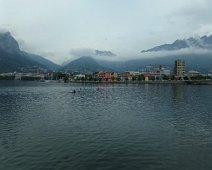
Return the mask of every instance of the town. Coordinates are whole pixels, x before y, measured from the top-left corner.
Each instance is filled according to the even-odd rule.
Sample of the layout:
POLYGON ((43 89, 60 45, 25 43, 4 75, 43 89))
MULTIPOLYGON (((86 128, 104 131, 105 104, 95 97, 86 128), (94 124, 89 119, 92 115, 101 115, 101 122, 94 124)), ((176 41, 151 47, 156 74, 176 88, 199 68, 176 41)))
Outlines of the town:
POLYGON ((174 63, 174 68, 171 69, 161 65, 149 65, 139 71, 127 71, 120 73, 109 71, 99 71, 91 73, 92 72, 82 73, 77 71, 69 72, 63 72, 59 71, 55 72, 50 72, 47 70, 36 66, 32 68, 25 69, 21 72, 5 73, 0 73, 0 80, 14 80, 37 81, 56 80, 59 82, 99 82, 118 83, 125 82, 123 83, 130 82, 141 82, 145 83, 158 82, 175 82, 194 81, 201 80, 208 81, 212 80, 212 73, 202 73, 198 71, 194 70, 190 70, 186 72, 186 62, 183 60, 176 60, 174 63))

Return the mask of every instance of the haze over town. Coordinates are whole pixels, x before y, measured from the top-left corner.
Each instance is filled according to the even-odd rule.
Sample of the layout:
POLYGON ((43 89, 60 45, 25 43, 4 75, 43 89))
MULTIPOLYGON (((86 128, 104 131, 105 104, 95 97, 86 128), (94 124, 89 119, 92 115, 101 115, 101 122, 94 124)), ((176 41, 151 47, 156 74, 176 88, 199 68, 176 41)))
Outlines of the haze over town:
MULTIPOLYGON (((94 0, 90 1, 82 0, 48 0, 44 1, 40 0, 0 0, 0 18, 1 32, 10 31, 14 37, 18 40, 21 49, 33 53, 41 55, 57 63, 61 64, 65 61, 75 59, 82 56, 89 55, 110 60, 123 60, 153 56, 150 54, 141 54, 140 51, 149 48, 166 43, 171 43, 177 39, 182 39, 191 37, 195 37, 212 34, 212 28, 211 11, 212 1, 208 0, 180 0, 176 1, 164 0, 107 0, 94 0), (115 55, 95 55, 95 50, 110 52, 115 55)), ((153 55, 160 56, 160 53, 153 55)))

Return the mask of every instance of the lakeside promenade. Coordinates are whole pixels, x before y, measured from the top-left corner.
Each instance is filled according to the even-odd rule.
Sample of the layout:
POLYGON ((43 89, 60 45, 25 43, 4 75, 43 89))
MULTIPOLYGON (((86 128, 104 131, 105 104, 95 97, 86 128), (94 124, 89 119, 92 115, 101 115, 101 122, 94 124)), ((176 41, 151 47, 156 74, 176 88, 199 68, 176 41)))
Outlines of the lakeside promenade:
POLYGON ((169 81, 164 80, 162 81, 158 80, 156 81, 70 81, 70 83, 84 83, 101 84, 173 84, 190 85, 212 85, 212 80, 196 80, 190 81, 191 80, 181 81, 178 80, 178 81, 173 80, 169 81))
POLYGON ((51 82, 60 83, 68 83, 85 84, 165 84, 163 85, 170 84, 189 85, 212 85, 212 80, 158 80, 150 81, 152 80, 146 81, 92 81, 74 80, 68 81, 60 80, 0 80, 0 84, 1 82, 2 81, 12 81, 16 82, 17 81, 36 82, 47 83, 51 82))

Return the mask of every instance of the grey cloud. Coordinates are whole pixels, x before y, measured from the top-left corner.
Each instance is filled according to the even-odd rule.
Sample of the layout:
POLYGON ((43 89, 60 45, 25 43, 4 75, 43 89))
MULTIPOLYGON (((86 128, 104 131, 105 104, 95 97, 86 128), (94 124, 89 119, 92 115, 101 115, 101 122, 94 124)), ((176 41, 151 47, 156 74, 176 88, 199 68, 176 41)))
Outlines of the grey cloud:
POLYGON ((153 52, 139 53, 133 52, 129 54, 125 54, 120 56, 116 56, 112 58, 103 58, 102 60, 115 61, 125 61, 137 59, 143 59, 158 58, 171 56, 184 55, 186 55, 184 56, 192 54, 197 55, 206 55, 204 54, 212 55, 212 50, 205 49, 189 48, 184 48, 184 49, 169 51, 161 51, 153 52))
POLYGON ((185 48, 183 49, 170 51, 166 51, 152 52, 143 53, 142 55, 139 55, 135 58, 155 58, 160 57, 173 56, 180 55, 195 54, 200 55, 204 54, 208 54, 212 55, 212 50, 205 49, 193 48, 185 48))
POLYGON ((15 36, 20 44, 21 49, 37 54, 43 54, 58 63, 61 63, 66 60, 78 58, 82 56, 93 56, 99 59, 115 60, 124 60, 136 57, 145 57, 140 55, 140 50, 153 47, 157 44, 162 44, 174 40, 187 38, 196 34, 201 36, 212 33, 212 22, 211 18, 212 0, 175 0, 170 2, 170 0, 138 0, 132 1, 128 0, 124 1, 120 0, 114 1, 103 1, 95 0, 91 1, 77 0, 57 0, 53 1, 33 0, 21 0, 21 4, 19 0, 6 0, 0 2, 0 25, 4 28, 8 28, 11 33, 15 32, 15 36), (75 48, 70 50, 70 46, 75 48), (118 4, 122 7, 117 8, 118 4), (92 47, 90 48, 82 48, 84 47, 92 47))
MULTIPOLYGON (((182 20, 189 28, 190 26, 190 31, 192 28, 196 29, 200 29, 200 27, 209 26, 207 25, 212 25, 211 15, 212 5, 212 1, 210 0, 202 0, 200 1, 196 0, 191 1, 193 2, 187 3, 184 7, 179 9, 175 12, 173 13, 172 17, 166 17, 169 18, 169 23, 175 22, 172 20, 176 20, 173 18, 177 18, 176 21, 177 23, 182 24, 182 20)), ((191 30, 194 31, 196 30, 191 30)))
POLYGON ((98 56, 106 56, 110 57, 117 56, 115 54, 110 51, 105 51, 95 50, 95 54, 98 56))
POLYGON ((26 42, 22 39, 17 38, 16 40, 18 41, 19 46, 21 50, 25 51, 29 51, 34 50, 28 46, 26 42))
POLYGON ((1 28, 0 29, 0 33, 4 33, 9 32, 7 29, 1 28))
POLYGON ((74 48, 76 49, 71 49, 69 53, 70 53, 70 55, 75 57, 90 56, 94 56, 95 54, 95 50, 90 48, 74 48))
POLYGON ((103 50, 97 50, 90 48, 77 48, 75 49, 71 49, 70 51, 70 55, 72 56, 79 57, 86 56, 101 57, 112 57, 117 55, 113 53, 114 52, 103 50))

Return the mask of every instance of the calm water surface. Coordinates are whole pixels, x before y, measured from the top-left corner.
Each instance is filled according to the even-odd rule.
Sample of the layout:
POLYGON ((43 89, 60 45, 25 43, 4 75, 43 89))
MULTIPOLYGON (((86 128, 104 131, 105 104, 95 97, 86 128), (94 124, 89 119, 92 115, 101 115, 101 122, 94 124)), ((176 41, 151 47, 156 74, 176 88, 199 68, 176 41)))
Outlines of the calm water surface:
POLYGON ((50 83, 0 81, 0 169, 5 170, 60 170, 64 169, 73 170, 135 170, 157 169, 178 170, 212 170, 212 86, 158 85, 142 85, 76 84, 50 83), (76 89, 77 94, 69 93, 72 89, 76 89))

